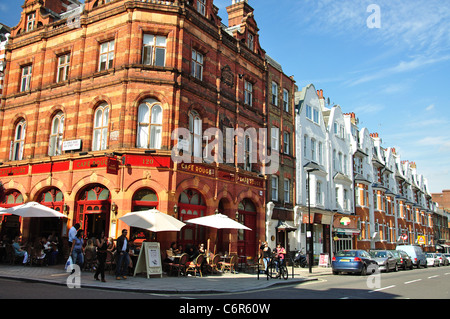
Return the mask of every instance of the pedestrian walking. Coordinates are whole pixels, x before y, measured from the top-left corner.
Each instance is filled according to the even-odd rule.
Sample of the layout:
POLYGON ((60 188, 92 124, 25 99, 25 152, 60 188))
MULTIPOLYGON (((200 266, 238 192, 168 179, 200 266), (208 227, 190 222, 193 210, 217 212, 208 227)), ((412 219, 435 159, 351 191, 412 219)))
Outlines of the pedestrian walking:
POLYGON ((97 253, 97 259, 98 263, 96 272, 94 276, 95 280, 100 280, 98 277, 100 274, 102 282, 106 282, 105 277, 105 266, 107 255, 108 242, 108 238, 105 236, 104 232, 102 232, 100 238, 101 239, 96 239, 97 253))
POLYGON ((73 241, 76 237, 77 233, 80 228, 81 227, 79 223, 77 223, 71 227, 68 234, 68 242, 70 251, 72 249, 73 241))
MULTIPOLYGON (((83 248, 84 241, 83 240, 84 231, 80 228, 77 232, 75 239, 73 241, 72 248, 70 254, 72 256, 72 260, 74 264, 76 264, 82 269, 84 263, 83 248)), ((76 271, 74 270, 74 268, 72 272, 76 271)))
POLYGON ((116 273, 116 280, 120 280, 122 276, 123 279, 127 279, 126 275, 128 270, 128 266, 130 262, 129 253, 129 246, 127 237, 128 231, 125 229, 122 230, 122 235, 117 238, 117 243, 116 252, 117 256, 116 273))

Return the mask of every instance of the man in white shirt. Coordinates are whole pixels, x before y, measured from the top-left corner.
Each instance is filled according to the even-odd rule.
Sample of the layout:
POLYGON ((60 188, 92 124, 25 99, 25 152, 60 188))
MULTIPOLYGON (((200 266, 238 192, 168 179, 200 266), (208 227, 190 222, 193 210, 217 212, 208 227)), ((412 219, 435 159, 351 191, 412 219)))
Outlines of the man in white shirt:
POLYGON ((70 228, 68 236, 69 248, 71 249, 73 242, 74 238, 75 239, 78 229, 81 227, 79 223, 76 223, 75 225, 70 228))
POLYGON ((121 236, 117 238, 117 250, 116 252, 118 256, 118 258, 116 266, 116 279, 119 280, 122 278, 125 279, 127 278, 126 275, 128 271, 128 266, 130 262, 128 253, 129 251, 129 247, 127 237, 126 237, 128 233, 127 229, 123 229, 122 231, 122 235, 121 236))

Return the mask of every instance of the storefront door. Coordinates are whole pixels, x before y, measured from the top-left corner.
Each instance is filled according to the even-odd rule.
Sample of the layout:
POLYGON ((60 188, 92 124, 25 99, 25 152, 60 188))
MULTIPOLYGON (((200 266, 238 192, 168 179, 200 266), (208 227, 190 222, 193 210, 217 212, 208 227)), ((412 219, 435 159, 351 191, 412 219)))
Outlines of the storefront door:
POLYGON ((111 203, 110 198, 110 193, 108 189, 101 185, 95 185, 87 188, 81 192, 76 208, 77 212, 76 216, 76 220, 81 226, 84 229, 86 238, 93 238, 91 237, 99 238, 102 232, 109 234, 110 212, 110 207, 111 203))
POLYGON ((237 250, 239 256, 255 256, 256 252, 256 209, 253 203, 249 199, 244 199, 239 205, 238 210, 239 216, 238 221, 252 230, 238 230, 238 237, 237 250))
MULTIPOLYGON (((201 194, 194 190, 189 189, 182 192, 179 199, 178 207, 179 215, 179 219, 184 222, 190 219, 205 216, 206 208, 205 202, 201 194)), ((183 248, 186 248, 186 245, 196 245, 202 243, 206 244, 205 241, 205 227, 192 224, 186 224, 179 233, 179 243, 183 245, 183 248)))

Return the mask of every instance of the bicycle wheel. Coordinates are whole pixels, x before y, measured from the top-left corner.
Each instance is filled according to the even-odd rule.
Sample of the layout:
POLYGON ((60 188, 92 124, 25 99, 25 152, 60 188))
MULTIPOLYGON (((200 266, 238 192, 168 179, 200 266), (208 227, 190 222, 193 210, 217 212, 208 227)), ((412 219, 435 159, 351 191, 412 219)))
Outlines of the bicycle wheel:
POLYGON ((287 267, 284 264, 283 267, 282 265, 280 269, 281 273, 281 276, 286 280, 288 279, 289 275, 287 267))

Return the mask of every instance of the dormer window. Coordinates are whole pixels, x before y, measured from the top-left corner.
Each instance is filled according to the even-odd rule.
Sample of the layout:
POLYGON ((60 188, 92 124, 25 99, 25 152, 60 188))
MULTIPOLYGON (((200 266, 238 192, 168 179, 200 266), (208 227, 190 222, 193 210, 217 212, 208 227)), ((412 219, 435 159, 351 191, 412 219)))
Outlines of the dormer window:
POLYGON ((34 12, 27 14, 27 20, 26 31, 30 31, 34 29, 35 27, 36 17, 36 13, 34 12))
POLYGON ((247 45, 250 50, 253 51, 254 49, 254 38, 253 34, 249 33, 248 34, 247 41, 247 45))
POLYGON ((206 0, 197 0, 197 11, 204 16, 206 15, 206 0))

